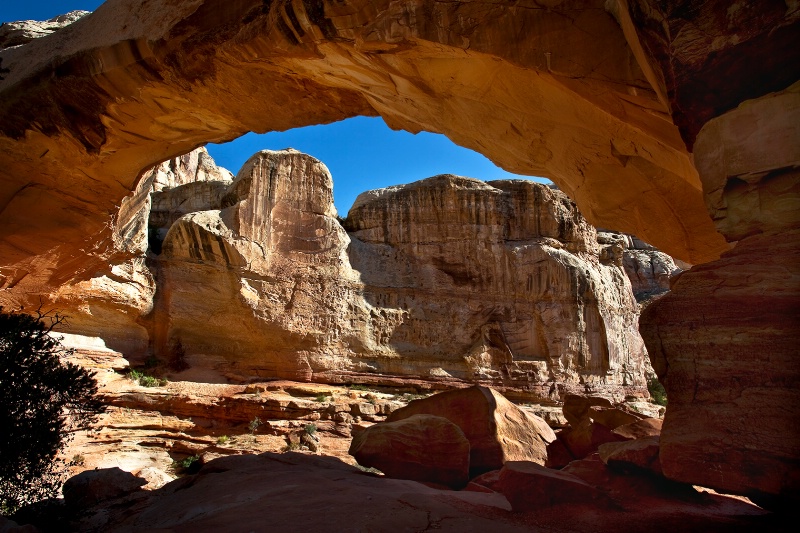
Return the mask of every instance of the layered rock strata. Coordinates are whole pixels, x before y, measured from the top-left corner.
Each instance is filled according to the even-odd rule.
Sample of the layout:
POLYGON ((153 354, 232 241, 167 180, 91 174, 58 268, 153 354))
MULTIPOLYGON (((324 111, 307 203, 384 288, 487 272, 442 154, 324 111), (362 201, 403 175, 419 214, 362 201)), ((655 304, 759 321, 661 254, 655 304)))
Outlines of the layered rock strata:
POLYGON ((67 285, 51 296, 52 303, 74 318, 69 332, 104 338, 108 345, 141 362, 148 355, 212 372, 216 379, 242 380, 254 376, 340 382, 351 380, 385 384, 392 376, 456 383, 483 382, 557 402, 566 391, 595 391, 614 395, 643 394, 647 360, 637 329, 637 305, 621 265, 602 259, 596 233, 562 192, 523 180, 490 182, 447 175, 361 194, 342 228, 333 205, 331 176, 322 163, 297 151, 259 152, 246 163, 233 181, 201 151, 166 162, 148 173, 138 192, 126 200, 129 231, 121 247, 131 251, 111 271, 129 276, 103 274, 75 285, 67 285))
POLYGON ((749 102, 709 122, 699 133, 695 147, 711 214, 720 229, 736 246, 716 261, 695 267, 679 276, 671 292, 647 308, 642 317, 642 329, 658 375, 666 385, 669 402, 662 434, 660 456, 664 474, 670 478, 761 498, 769 495, 793 502, 800 497, 800 284, 800 89, 797 83, 790 89, 749 102))
POLYGON ((652 296, 666 292, 670 289, 670 280, 691 266, 664 253, 652 246, 631 235, 603 230, 598 230, 598 241, 601 245, 601 256, 606 261, 622 266, 631 282, 632 288, 638 302, 652 296))
MULTIPOLYGON (((785 92, 800 76, 797 40, 800 12, 792 2, 766 1, 755 6, 732 0, 696 3, 686 0, 585 1, 553 3, 546 9, 527 9, 516 2, 321 2, 195 1, 109 0, 95 12, 51 36, 3 52, 0 76, 0 226, 0 285, 4 304, 17 304, 69 282, 84 281, 108 265, 118 242, 117 206, 135 186, 140 170, 207 141, 227 140, 251 129, 262 131, 330 121, 358 114, 381 114, 393 127, 444 132, 461 144, 475 148, 510 170, 549 175, 573 196, 593 222, 631 232, 692 263, 708 262, 726 248, 703 207, 703 199, 724 237, 743 246, 736 265, 720 265, 720 289, 691 278, 652 318, 652 348, 675 368, 706 362, 713 379, 716 358, 751 345, 755 350, 730 369, 730 378, 703 398, 688 397, 708 376, 671 381, 689 420, 713 419, 722 404, 736 420, 750 418, 750 404, 725 401, 727 393, 754 376, 774 402, 767 409, 776 428, 793 427, 798 414, 778 408, 787 397, 795 405, 792 381, 796 357, 796 323, 769 323, 770 315, 754 315, 754 310, 787 308, 795 315, 794 271, 783 269, 797 251, 795 205, 797 141, 793 137, 797 96, 785 92), (686 304, 681 319, 670 314, 668 302, 683 299, 702 303, 729 290, 724 278, 748 279, 752 294, 734 290, 723 300, 732 314, 720 320, 742 325, 748 334, 727 335, 714 329, 716 309, 686 304), (774 265, 743 242, 759 233, 785 245, 780 284, 747 273, 774 265), (765 365, 752 358, 765 352, 781 362, 762 374, 765 365), (698 323, 709 350, 696 350, 693 339, 698 323), (722 143, 712 129, 720 126, 733 134, 722 143), (715 147, 730 146, 721 159, 715 147), (751 295, 763 304, 748 305, 751 295)), ((797 448, 748 437, 751 425, 721 426, 707 434, 690 424, 685 431, 702 445, 682 448, 689 457, 697 448, 705 458, 684 471, 699 482, 714 475, 711 466, 721 462, 740 472, 743 457, 768 457, 771 491, 783 491, 777 479, 800 458, 797 448), (729 456, 712 455, 712 449, 732 450, 729 456), (744 453, 729 443, 748 442, 744 453)), ((768 484, 736 477, 738 490, 764 490, 768 484)), ((666 420, 665 443, 679 426, 666 420)))

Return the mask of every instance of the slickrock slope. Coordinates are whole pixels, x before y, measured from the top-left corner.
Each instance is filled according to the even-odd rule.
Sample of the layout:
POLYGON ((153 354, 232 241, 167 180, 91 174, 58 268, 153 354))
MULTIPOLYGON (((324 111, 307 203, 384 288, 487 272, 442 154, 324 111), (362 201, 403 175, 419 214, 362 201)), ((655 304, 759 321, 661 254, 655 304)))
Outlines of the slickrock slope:
POLYGON ((577 501, 571 494, 557 493, 544 495, 562 504, 532 512, 513 512, 506 496, 497 492, 441 490, 412 481, 383 478, 365 473, 336 459, 295 454, 265 453, 217 459, 202 467, 198 473, 175 481, 154 492, 135 492, 128 497, 105 504, 84 515, 73 530, 84 532, 118 533, 146 531, 190 532, 222 530, 250 531, 271 530, 299 533, 309 530, 355 532, 439 531, 454 533, 571 532, 576 533, 619 532, 623 533, 685 531, 790 531, 773 517, 756 507, 729 497, 707 494, 690 489, 677 493, 648 479, 616 475, 599 462, 589 473, 594 474, 595 492, 617 498, 621 505, 610 503, 610 497, 589 501, 577 501))

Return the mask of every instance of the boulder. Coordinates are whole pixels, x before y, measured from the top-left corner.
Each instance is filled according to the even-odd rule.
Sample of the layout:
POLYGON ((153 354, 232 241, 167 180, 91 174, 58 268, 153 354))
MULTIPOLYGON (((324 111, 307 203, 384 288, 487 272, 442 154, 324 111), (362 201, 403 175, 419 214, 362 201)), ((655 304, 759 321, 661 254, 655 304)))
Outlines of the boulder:
POLYGON ((496 391, 488 387, 474 386, 464 389, 452 390, 414 401, 390 414, 386 421, 394 422, 419 414, 426 414, 444 417, 458 426, 463 432, 470 444, 470 473, 475 475, 501 468, 508 461, 528 460, 543 465, 547 458, 546 446, 556 438, 553 430, 540 418, 527 414, 496 391))
POLYGON ((85 471, 67 480, 63 487, 63 494, 66 505, 75 509, 84 509, 92 507, 101 502, 118 498, 139 490, 149 482, 129 472, 124 471, 117 467, 85 471))
POLYGON ((500 489, 503 494, 510 502, 513 510, 517 512, 530 512, 549 508, 555 505, 566 504, 588 504, 605 507, 614 506, 606 494, 575 476, 561 471, 550 469, 528 461, 510 461, 504 465, 500 473, 500 489))
POLYGON ((646 437, 622 442, 615 442, 603 444, 598 447, 598 452, 602 461, 610 467, 619 468, 634 468, 649 471, 657 475, 663 475, 659 458, 659 437, 646 437))
POLYGON ((619 426, 612 430, 614 434, 627 439, 637 439, 647 437, 656 437, 660 436, 663 423, 663 419, 653 418, 647 418, 632 423, 619 426))
POLYGON ((613 408, 608 408, 596 406, 591 406, 588 411, 587 416, 594 422, 602 425, 608 429, 613 430, 619 426, 634 423, 646 417, 617 407, 613 408))
POLYGON ((134 473, 136 476, 146 481, 146 484, 141 487, 144 490, 155 490, 176 479, 162 470, 155 467, 145 467, 134 473))
POLYGON ((390 422, 378 423, 355 435, 351 444, 349 452, 362 466, 373 467, 381 471, 388 477, 435 483, 459 489, 464 487, 469 480, 470 462, 470 444, 459 427, 445 418, 422 414, 390 422))
POLYGON ((574 427, 580 424, 580 422, 586 418, 590 408, 596 406, 609 408, 613 407, 612 402, 607 397, 573 394, 568 394, 564 397, 562 410, 567 421, 570 425, 574 427))
POLYGON ((576 458, 582 458, 596 451, 601 444, 626 440, 625 438, 619 435, 615 434, 605 426, 601 424, 593 422, 587 418, 582 421, 579 425, 572 427, 566 428, 559 433, 558 439, 562 441, 564 445, 571 455, 576 458))
POLYGON ((556 433, 556 439, 547 445, 547 460, 545 464, 548 468, 558 469, 562 468, 574 460, 575 456, 570 451, 567 447, 561 434, 564 429, 556 433))

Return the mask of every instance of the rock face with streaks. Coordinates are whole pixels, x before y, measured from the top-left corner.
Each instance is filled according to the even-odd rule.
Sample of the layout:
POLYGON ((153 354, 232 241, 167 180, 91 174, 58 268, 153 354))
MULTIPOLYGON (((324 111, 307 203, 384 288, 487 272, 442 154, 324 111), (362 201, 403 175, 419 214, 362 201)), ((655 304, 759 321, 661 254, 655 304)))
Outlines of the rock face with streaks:
POLYGON ((598 241, 601 246, 601 256, 605 262, 622 266, 631 282, 632 288, 638 302, 650 296, 663 293, 670 289, 670 279, 691 266, 678 260, 676 265, 675 259, 652 246, 631 235, 603 230, 598 230, 598 241))
POLYGON ((622 269, 601 264, 595 229, 587 223, 565 195, 546 186, 523 181, 495 181, 487 183, 445 174, 407 185, 367 192, 358 197, 346 220, 352 241, 350 259, 365 285, 366 300, 387 309, 384 320, 392 334, 376 343, 376 349, 390 357, 414 353, 415 358, 452 375, 538 386, 543 389, 555 383, 580 384, 597 387, 638 385, 646 363, 636 330, 637 307, 622 269))
POLYGON ((257 152, 232 180, 201 150, 162 164, 147 173, 136 193, 122 202, 128 228, 110 272, 58 290, 51 302, 73 318, 69 332, 99 337, 138 361, 151 354, 170 362, 180 350, 183 364, 212 371, 226 379, 241 380, 254 376, 323 381, 362 380, 380 382, 392 376, 449 382, 481 382, 525 391, 541 399, 558 400, 567 392, 595 391, 618 396, 643 394, 647 359, 637 328, 638 308, 622 266, 601 261, 596 233, 563 192, 526 181, 484 181, 448 175, 361 194, 343 225, 336 218, 330 173, 320 161, 293 150, 257 152))
MULTIPOLYGON (((487 182, 447 175, 361 195, 345 221, 346 231, 336 219, 330 175, 322 163, 297 151, 260 152, 251 158, 226 190, 221 182, 201 184, 208 209, 183 215, 170 226, 155 262, 158 280, 153 336, 157 354, 165 355, 179 342, 186 350, 190 364, 214 368, 231 379, 255 374, 300 379, 343 379, 343 375, 395 375, 448 380, 479 381, 533 390, 539 397, 558 399, 566 389, 594 388, 614 394, 642 391, 646 357, 637 329, 637 307, 622 268, 601 264, 596 234, 565 195, 546 186, 520 181, 487 182)), ((200 183, 154 194, 154 204, 172 205, 200 183)), ((157 227, 167 221, 163 210, 149 216, 157 227)))
POLYGON ((118 216, 120 226, 115 238, 114 248, 116 252, 108 256, 106 265, 98 265, 97 270, 88 280, 66 282, 44 297, 48 304, 63 311, 69 319, 68 332, 102 338, 108 346, 131 355, 142 355, 152 350, 151 324, 156 286, 156 281, 147 262, 147 251, 160 248, 159 234, 183 213, 219 205, 221 198, 215 198, 212 192, 226 189, 232 180, 230 172, 217 166, 203 147, 189 153, 157 165, 144 174, 135 192, 122 201, 118 216), (182 192, 165 199, 161 191, 177 188, 182 192))

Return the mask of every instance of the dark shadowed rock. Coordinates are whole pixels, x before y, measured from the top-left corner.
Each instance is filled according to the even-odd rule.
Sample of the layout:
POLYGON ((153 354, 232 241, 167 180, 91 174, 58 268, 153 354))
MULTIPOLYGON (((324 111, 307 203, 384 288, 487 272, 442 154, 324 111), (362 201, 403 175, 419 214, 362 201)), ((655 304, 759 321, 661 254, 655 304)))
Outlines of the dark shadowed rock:
POLYGON ((608 398, 597 396, 588 396, 573 394, 567 394, 564 399, 563 410, 564 415, 570 425, 576 426, 586 417, 590 407, 597 406, 609 408, 613 407, 612 403, 608 398))
POLYGON ((562 504, 591 504, 606 507, 613 505, 606 494, 573 475, 544 467, 535 463, 524 461, 509 461, 500 472, 500 489, 509 501, 514 511, 535 511, 562 504))
POLYGON ((647 437, 656 437, 660 435, 663 423, 663 419, 651 418, 646 418, 632 423, 619 426, 613 429, 612 433, 628 439, 637 439, 647 437))
POLYGON ((67 480, 63 488, 65 502, 70 508, 83 509, 91 507, 101 502, 121 497, 138 490, 149 482, 119 468, 118 467, 85 471, 67 480))
POLYGON ((598 451, 601 460, 610 467, 621 468, 634 468, 651 472, 657 475, 663 475, 659 458, 659 437, 646 437, 628 441, 607 443, 599 446, 598 451))

